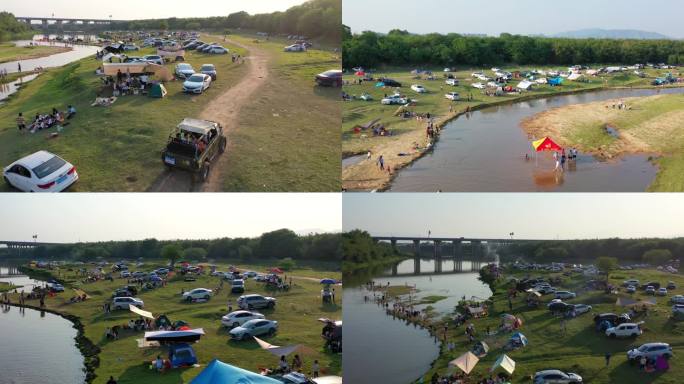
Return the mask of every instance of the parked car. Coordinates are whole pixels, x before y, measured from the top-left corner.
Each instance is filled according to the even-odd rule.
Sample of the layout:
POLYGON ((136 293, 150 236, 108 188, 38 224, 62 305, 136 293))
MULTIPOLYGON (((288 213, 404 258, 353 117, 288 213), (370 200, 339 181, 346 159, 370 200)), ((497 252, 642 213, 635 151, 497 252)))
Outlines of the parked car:
POLYGON ((231 288, 231 293, 244 293, 245 289, 245 284, 243 279, 235 279, 232 281, 231 288))
POLYGON ((63 285, 55 282, 49 284, 48 287, 51 292, 64 292, 65 289, 63 285))
POLYGON ((164 61, 162 57, 158 55, 148 55, 143 57, 146 62, 154 64, 163 65, 164 65, 164 61))
POLYGON ((191 64, 187 63, 180 63, 175 66, 175 74, 178 78, 185 79, 191 77, 194 73, 195 75, 195 71, 191 64))
POLYGON ((202 299, 209 300, 212 295, 212 290, 204 288, 196 288, 185 293, 184 292, 182 296, 184 301, 191 301, 195 299, 202 299))
POLYGON ((424 86, 416 84, 412 85, 411 84, 411 88, 414 92, 421 93, 426 93, 427 91, 424 86))
POLYGON ((670 302, 674 303, 675 304, 684 304, 684 295, 675 295, 671 297, 670 302))
POLYGON ((450 78, 452 79, 447 79, 445 82, 446 85, 454 86, 458 86, 460 81, 454 78, 450 78))
POLYGON ((592 306, 584 304, 575 304, 573 307, 574 310, 577 315, 578 315, 590 312, 592 310, 592 306))
POLYGON ((389 78, 382 78, 378 80, 386 85, 384 86, 393 87, 401 87, 402 85, 401 83, 393 79, 389 78))
POLYGON ((657 290, 656 294, 660 296, 667 296, 668 293, 667 288, 662 287, 657 290))
POLYGON ((636 337, 642 334, 642 331, 637 323, 624 323, 614 327, 608 328, 605 332, 606 336, 614 338, 619 337, 636 337))
POLYGON ((673 316, 675 316, 684 315, 684 304, 674 304, 672 307, 672 312, 673 316))
POLYGON ((572 292, 566 291, 556 291, 555 294, 555 298, 562 299, 571 299, 576 297, 576 294, 572 292))
POLYGON ((446 94, 445 93, 445 98, 452 101, 456 101, 460 99, 460 96, 458 92, 450 92, 446 94))
POLYGON ((641 289, 645 290, 649 285, 655 289, 659 289, 660 287, 660 283, 658 282, 647 282, 641 286, 641 289))
POLYGON ((128 270, 125 270, 120 272, 120 277, 123 278, 128 278, 132 275, 131 274, 128 270))
POLYGON ((195 73, 188 78, 186 80, 183 84, 183 92, 190 93, 200 94, 210 87, 212 79, 209 75, 199 73, 195 73))
POLYGON ((200 73, 210 76, 212 80, 216 80, 217 76, 217 72, 215 67, 214 64, 203 64, 200 68, 200 73))
POLYGON ((473 82, 472 87, 479 89, 485 89, 486 87, 483 83, 477 82, 478 83, 474 83, 473 82))
POLYGON ((79 177, 74 166, 60 157, 47 151, 39 151, 18 160, 3 169, 3 175, 5 182, 11 187, 24 192, 59 192, 63 191, 78 181, 79 177))
POLYGON ((636 291, 636 287, 633 285, 631 285, 627 287, 626 290, 627 293, 635 293, 636 291))
POLYGON ((627 287, 630 286, 639 286, 639 280, 637 279, 628 279, 630 280, 626 280, 623 282, 623 286, 627 287))
POLYGON ((582 377, 575 373, 566 373, 559 370, 553 369, 536 372, 534 376, 533 383, 536 384, 578 384, 583 382, 582 377))
POLYGON ((291 45, 284 47, 284 52, 302 52, 306 51, 306 47, 304 45, 300 44, 294 44, 292 45, 291 45))
POLYGON ((227 327, 234 328, 239 326, 245 323, 245 322, 257 319, 263 319, 266 317, 264 315, 257 312, 248 311, 244 310, 238 310, 223 316, 221 320, 222 325, 227 327))
POLYGON ((278 323, 275 321, 264 319, 254 319, 246 322, 240 326, 232 329, 229 333, 232 339, 237 340, 244 340, 252 337, 253 336, 258 336, 266 334, 269 335, 273 335, 277 331, 278 323))
POLYGON ((122 61, 125 63, 126 63, 145 62, 147 61, 142 57, 134 56, 128 56, 122 61))
POLYGON ((128 297, 115 297, 112 301, 112 308, 115 310, 124 309, 128 309, 132 305, 140 309, 144 308, 144 302, 138 298, 128 297))
POLYGON ((342 77, 342 70, 332 69, 334 70, 329 70, 316 75, 315 80, 316 84, 321 86, 341 87, 343 82, 342 77))
POLYGON ((669 281, 666 287, 668 290, 672 290, 676 289, 676 285, 673 281, 669 281))
POLYGON ((399 95, 394 94, 396 95, 389 95, 388 97, 381 99, 381 104, 384 105, 404 105, 408 103, 408 99, 399 95))
POLYGON ((662 355, 668 358, 673 357, 673 352, 671 347, 669 344, 660 342, 653 342, 644 344, 637 348, 627 351, 627 357, 630 363, 633 363, 637 361, 643 356, 649 359, 653 359, 658 357, 662 355))
POLYGON ((276 303, 276 299, 271 297, 265 297, 261 295, 257 294, 250 294, 248 295, 244 295, 239 297, 237 303, 239 308, 247 310, 257 309, 262 308, 266 308, 271 309, 275 307, 276 303))
POLYGON ((139 49, 139 47, 134 44, 126 44, 123 46, 123 50, 126 51, 138 51, 139 49))
POLYGON ((645 292, 647 294, 655 295, 656 289, 652 286, 650 285, 646 287, 645 292))
POLYGON ((248 272, 244 272, 243 275, 246 278, 255 277, 257 276, 257 272, 253 271, 246 271, 248 272))
POLYGON ((206 53, 215 54, 228 54, 229 52, 230 51, 226 48, 221 46, 214 46, 207 49, 206 53))

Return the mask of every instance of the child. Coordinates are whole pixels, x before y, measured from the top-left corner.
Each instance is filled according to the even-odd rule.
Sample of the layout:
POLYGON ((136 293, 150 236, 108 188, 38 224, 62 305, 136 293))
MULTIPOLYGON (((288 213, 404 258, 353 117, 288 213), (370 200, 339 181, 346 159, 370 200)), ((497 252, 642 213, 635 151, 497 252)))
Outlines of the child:
POLYGON ((318 378, 319 376, 319 367, 318 360, 314 360, 313 365, 312 363, 313 378, 318 378))

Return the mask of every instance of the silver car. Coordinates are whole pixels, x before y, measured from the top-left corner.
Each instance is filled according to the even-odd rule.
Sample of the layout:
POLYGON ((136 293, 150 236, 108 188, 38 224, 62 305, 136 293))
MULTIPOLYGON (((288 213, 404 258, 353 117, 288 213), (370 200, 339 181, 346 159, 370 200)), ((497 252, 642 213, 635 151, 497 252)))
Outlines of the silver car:
POLYGON ((533 382, 535 384, 577 384, 582 383, 583 380, 582 377, 575 373, 566 373, 559 370, 552 369, 550 370, 545 370, 537 372, 535 374, 533 382))
POLYGON ((256 319, 248 321, 242 325, 232 329, 229 333, 232 339, 237 340, 244 340, 252 337, 266 334, 269 335, 273 335, 277 331, 278 323, 275 321, 264 319, 256 319))
POLYGON ((197 73, 189 77, 183 84, 183 92, 190 93, 200 94, 207 89, 208 89, 211 84, 212 78, 208 75, 197 73))

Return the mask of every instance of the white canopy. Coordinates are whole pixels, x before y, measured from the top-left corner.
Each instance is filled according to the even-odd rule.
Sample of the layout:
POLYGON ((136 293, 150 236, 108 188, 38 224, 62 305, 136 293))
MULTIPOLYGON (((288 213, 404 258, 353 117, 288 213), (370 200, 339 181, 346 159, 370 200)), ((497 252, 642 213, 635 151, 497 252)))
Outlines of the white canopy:
POLYGON ((215 123, 210 121, 191 118, 185 118, 178 126, 179 129, 183 131, 201 134, 206 135, 211 129, 215 127, 215 123))
POLYGON ((155 320, 154 319, 154 317, 151 312, 140 309, 132 305, 129 305, 129 307, 130 311, 144 317, 155 320))
POLYGON ((490 372, 492 372, 499 368, 501 368, 506 371, 509 375, 513 373, 515 369, 515 361, 513 360, 505 354, 502 354, 496 361, 490 370, 490 372))
POLYGON ((296 350, 301 346, 297 345, 282 347, 273 345, 260 339, 256 337, 253 337, 257 342, 260 346, 260 347, 277 356, 286 356, 290 354, 296 350))
POLYGON ((464 373, 469 374, 479 361, 479 358, 471 352, 469 351, 459 357, 449 362, 449 365, 459 367, 464 373))
POLYGON ((532 87, 533 83, 527 80, 522 80, 517 86, 517 88, 521 89, 526 90, 530 89, 532 87))

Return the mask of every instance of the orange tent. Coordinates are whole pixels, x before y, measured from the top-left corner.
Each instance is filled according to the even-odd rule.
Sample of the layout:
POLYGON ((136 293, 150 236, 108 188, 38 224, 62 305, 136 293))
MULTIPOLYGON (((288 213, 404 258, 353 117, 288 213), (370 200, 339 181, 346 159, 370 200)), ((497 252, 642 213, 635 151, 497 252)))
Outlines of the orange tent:
POLYGON ((545 137, 543 138, 532 142, 533 147, 537 152, 546 151, 560 151, 563 149, 549 137, 545 137))

